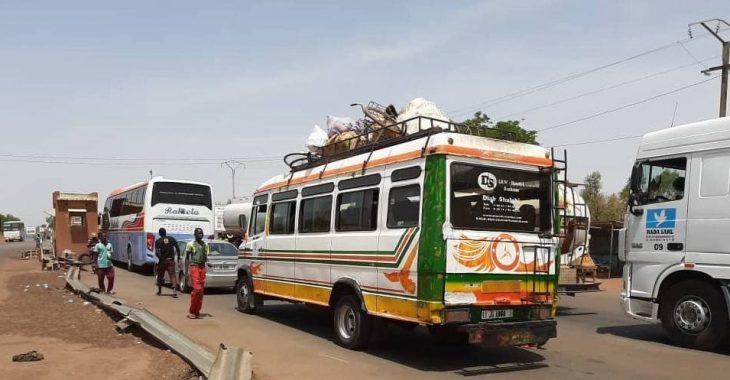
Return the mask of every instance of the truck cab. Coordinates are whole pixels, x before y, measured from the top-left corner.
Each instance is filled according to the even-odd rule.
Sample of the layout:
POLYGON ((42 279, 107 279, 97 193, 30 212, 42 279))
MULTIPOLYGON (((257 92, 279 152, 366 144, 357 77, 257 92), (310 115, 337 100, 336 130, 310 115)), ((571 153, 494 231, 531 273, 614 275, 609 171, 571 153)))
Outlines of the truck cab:
POLYGON ((621 232, 620 259, 624 261, 624 287, 620 297, 626 313, 635 318, 652 321, 660 321, 674 343, 681 346, 705 349, 712 349, 727 339, 729 328, 728 316, 730 272, 730 248, 722 238, 730 229, 730 119, 716 119, 676 127, 647 134, 642 139, 632 171, 628 212, 625 218, 625 229, 621 232))

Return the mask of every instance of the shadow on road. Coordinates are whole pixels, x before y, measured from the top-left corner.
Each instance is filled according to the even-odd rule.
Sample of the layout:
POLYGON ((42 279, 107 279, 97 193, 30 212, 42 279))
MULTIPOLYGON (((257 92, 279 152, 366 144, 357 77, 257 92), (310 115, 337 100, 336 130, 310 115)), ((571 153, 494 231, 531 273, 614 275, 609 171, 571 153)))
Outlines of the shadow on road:
POLYGON ((579 316, 592 315, 596 315, 599 313, 593 312, 575 312, 576 308, 570 307, 558 306, 557 311, 557 316, 560 317, 579 316))
MULTIPOLYGON (((635 325, 629 325, 602 327, 597 328, 596 331, 599 334, 607 334, 630 339, 661 344, 675 347, 671 342, 660 324, 637 324, 635 325)), ((730 356, 730 344, 727 344, 712 352, 723 355, 730 356)))
MULTIPOLYGON (((403 328, 396 326, 389 326, 381 342, 375 347, 364 351, 368 354, 422 371, 447 372, 456 372, 466 368, 498 365, 512 363, 526 363, 541 362, 545 360, 538 349, 526 349, 515 347, 509 347, 498 349, 489 349, 466 344, 452 345, 437 344, 431 338, 427 330, 423 327, 403 328)), ((332 313, 324 309, 316 309, 302 305, 284 304, 270 304, 258 309, 256 314, 260 317, 306 332, 326 340, 332 340, 332 313)))

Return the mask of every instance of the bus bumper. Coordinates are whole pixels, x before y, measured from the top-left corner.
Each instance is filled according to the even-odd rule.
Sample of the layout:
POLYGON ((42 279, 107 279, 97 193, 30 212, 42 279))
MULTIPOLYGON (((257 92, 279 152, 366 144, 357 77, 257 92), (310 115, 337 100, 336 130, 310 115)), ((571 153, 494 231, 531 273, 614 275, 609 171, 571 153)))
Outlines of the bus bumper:
POLYGON ((469 343, 473 344, 477 344, 489 347, 498 347, 513 346, 533 344, 544 344, 548 340, 557 336, 557 320, 534 320, 534 321, 489 323, 485 322, 463 325, 458 328, 469 333, 469 343))

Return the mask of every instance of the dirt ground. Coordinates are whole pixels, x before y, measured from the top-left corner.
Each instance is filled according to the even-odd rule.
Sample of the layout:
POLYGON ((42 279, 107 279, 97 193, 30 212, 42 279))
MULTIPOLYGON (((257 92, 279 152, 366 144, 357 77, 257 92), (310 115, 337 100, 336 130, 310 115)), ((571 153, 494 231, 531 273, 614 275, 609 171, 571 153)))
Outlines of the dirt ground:
POLYGON ((162 379, 185 380, 198 378, 197 373, 179 357, 150 339, 132 334, 120 334, 116 332, 112 316, 65 289, 63 272, 42 272, 36 259, 21 261, 14 255, 7 254, 8 244, 0 244, 0 379, 162 379), (45 359, 37 362, 12 362, 11 356, 35 350, 44 355, 45 359))

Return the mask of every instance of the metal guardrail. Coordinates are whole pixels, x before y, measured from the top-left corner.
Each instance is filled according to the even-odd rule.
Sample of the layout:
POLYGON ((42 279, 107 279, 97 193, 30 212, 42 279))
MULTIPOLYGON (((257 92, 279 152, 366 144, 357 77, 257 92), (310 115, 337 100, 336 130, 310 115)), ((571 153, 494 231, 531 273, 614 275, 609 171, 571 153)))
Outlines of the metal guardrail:
POLYGON ((67 284, 84 297, 101 306, 115 311, 124 317, 118 324, 121 328, 134 324, 139 326, 189 362, 207 378, 213 380, 223 379, 240 380, 250 380, 252 375, 251 361, 252 357, 251 353, 235 347, 227 348, 222 344, 216 356, 205 348, 191 340, 182 333, 147 310, 133 307, 126 305, 124 300, 92 290, 80 280, 80 266, 74 265, 67 272, 65 277, 67 284))

